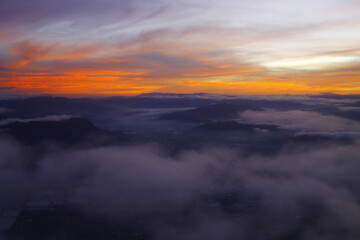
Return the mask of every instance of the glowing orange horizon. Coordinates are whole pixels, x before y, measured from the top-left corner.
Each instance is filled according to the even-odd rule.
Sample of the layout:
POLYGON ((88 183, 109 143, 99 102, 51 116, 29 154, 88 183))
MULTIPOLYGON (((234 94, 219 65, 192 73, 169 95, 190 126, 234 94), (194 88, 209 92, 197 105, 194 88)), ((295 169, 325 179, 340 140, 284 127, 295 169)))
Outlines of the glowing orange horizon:
POLYGON ((51 73, 45 72, 17 74, 12 72, 11 75, 1 87, 16 87, 11 91, 15 92, 33 94, 47 94, 77 96, 100 96, 123 95, 135 95, 152 92, 194 93, 197 92, 203 92, 225 94, 245 94, 258 95, 281 94, 316 94, 325 92, 329 92, 339 94, 360 94, 360 87, 357 75, 341 76, 327 74, 313 74, 266 75, 257 77, 233 75, 226 73, 204 73, 204 78, 200 73, 193 76, 183 76, 172 79, 172 84, 164 84, 165 80, 159 80, 147 79, 147 72, 132 72, 105 70, 97 70, 75 71, 74 70, 60 73, 51 73), (239 78, 242 80, 235 80, 239 78))

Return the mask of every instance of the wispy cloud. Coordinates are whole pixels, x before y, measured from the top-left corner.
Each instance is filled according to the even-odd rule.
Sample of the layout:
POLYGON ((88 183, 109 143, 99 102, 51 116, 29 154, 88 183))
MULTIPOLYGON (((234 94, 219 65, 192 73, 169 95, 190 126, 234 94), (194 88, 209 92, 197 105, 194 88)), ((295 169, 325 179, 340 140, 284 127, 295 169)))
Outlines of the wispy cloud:
POLYGON ((220 3, 202 0, 195 3, 188 0, 183 0, 173 3, 156 0, 117 1, 83 0, 74 3, 70 0, 45 2, 40 0, 30 2, 5 0, 0 2, 0 65, 8 70, 0 70, 1 77, 4 82, 13 83, 18 92, 33 92, 28 83, 34 78, 19 78, 25 72, 47 73, 59 77, 49 79, 47 85, 45 80, 35 79, 34 86, 40 80, 44 85, 37 92, 47 93, 66 94, 71 87, 56 89, 56 85, 63 86, 63 82, 73 81, 76 86, 71 92, 79 91, 94 95, 104 94, 103 90, 114 93, 108 82, 115 74, 109 73, 116 71, 130 72, 126 78, 122 73, 120 81, 127 82, 127 90, 132 93, 152 89, 167 91, 187 92, 196 91, 207 83, 206 90, 221 93, 270 93, 272 88, 275 93, 312 93, 319 92, 356 93, 360 91, 355 82, 357 71, 337 74, 333 70, 357 64, 359 50, 357 46, 359 36, 356 31, 360 25, 360 20, 353 10, 353 1, 343 1, 338 0, 313 2, 307 1, 297 5, 288 0, 276 0, 269 4, 265 1, 243 1, 225 0, 220 3), (94 71, 105 71, 110 74, 97 74, 98 78, 83 75, 81 79, 67 72, 79 72, 94 71), (95 85, 99 86, 87 90, 82 88, 95 85), (242 87, 245 83, 249 86, 245 91, 242 87), (143 74, 143 78, 134 77, 143 74), (104 86, 97 85, 104 81, 104 86))

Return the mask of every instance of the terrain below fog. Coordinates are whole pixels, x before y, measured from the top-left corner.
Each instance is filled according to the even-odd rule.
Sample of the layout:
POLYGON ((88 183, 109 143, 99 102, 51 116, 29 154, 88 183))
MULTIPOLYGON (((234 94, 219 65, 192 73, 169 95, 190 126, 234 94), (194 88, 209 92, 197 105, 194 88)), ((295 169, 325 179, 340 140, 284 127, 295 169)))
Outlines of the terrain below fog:
POLYGON ((113 239, 172 239, 177 240, 208 239, 325 240, 337 239, 358 240, 360 235, 360 187, 360 95, 311 95, 241 96, 236 95, 151 93, 132 97, 84 98, 68 98, 45 95, 29 96, 1 96, 0 102, 0 239, 12 240, 113 239))

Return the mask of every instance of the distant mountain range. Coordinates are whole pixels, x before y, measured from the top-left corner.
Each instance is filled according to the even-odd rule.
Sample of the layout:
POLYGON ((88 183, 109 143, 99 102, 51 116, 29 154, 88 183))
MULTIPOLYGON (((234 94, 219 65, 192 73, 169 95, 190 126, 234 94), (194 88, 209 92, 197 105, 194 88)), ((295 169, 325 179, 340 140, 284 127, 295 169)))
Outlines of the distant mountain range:
POLYGON ((135 97, 140 98, 187 98, 192 99, 190 98, 209 99, 236 99, 240 97, 239 95, 233 95, 219 94, 199 93, 182 94, 168 93, 149 93, 145 94, 142 94, 135 97))
POLYGON ((240 123, 233 121, 218 121, 216 122, 206 123, 198 127, 201 129, 211 131, 253 131, 257 130, 272 131, 279 130, 279 126, 270 124, 256 124, 244 123, 240 123))
POLYGON ((73 117, 73 118, 54 120, 38 120, 16 121, 0 126, 3 133, 6 133, 14 137, 21 142, 27 145, 33 145, 41 143, 55 143, 64 146, 71 146, 80 145, 84 142, 97 145, 100 144, 109 143, 109 141, 123 142, 128 140, 125 134, 120 134, 118 131, 117 135, 100 129, 92 124, 88 119, 80 117, 73 117))
POLYGON ((259 111, 262 110, 261 108, 253 105, 254 104, 243 105, 238 103, 224 102, 216 103, 211 104, 201 107, 189 110, 181 111, 174 112, 162 115, 160 119, 174 120, 197 121, 204 121, 218 119, 229 119, 238 118, 238 113, 243 111, 250 110, 255 110, 259 111))

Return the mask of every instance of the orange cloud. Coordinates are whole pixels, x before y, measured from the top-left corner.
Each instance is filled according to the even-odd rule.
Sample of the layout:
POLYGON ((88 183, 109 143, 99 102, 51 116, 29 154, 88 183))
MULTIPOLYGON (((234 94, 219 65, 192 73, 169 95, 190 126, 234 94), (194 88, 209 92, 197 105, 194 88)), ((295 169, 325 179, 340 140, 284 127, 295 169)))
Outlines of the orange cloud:
POLYGON ((183 93, 194 92, 202 92, 236 94, 316 94, 322 92, 331 92, 341 94, 360 94, 360 82, 358 77, 360 73, 357 69, 357 66, 351 66, 347 68, 330 71, 317 72, 277 73, 266 72, 261 68, 241 68, 238 70, 230 70, 223 66, 223 73, 220 67, 214 68, 212 72, 203 72, 196 70, 194 74, 182 74, 185 76, 172 76, 171 73, 167 74, 168 79, 155 79, 146 72, 134 72, 122 70, 99 70, 95 69, 73 70, 52 73, 46 72, 21 72, 2 71, 3 87, 10 86, 16 87, 16 91, 22 91, 28 93, 43 93, 65 95, 132 95, 155 91, 166 92, 179 92, 183 93))
POLYGON ((61 45, 58 43, 33 42, 32 42, 23 42, 18 44, 11 50, 11 54, 16 57, 20 57, 21 59, 19 63, 20 66, 24 66, 34 61, 45 60, 72 60, 81 58, 89 56, 95 53, 99 50, 99 46, 93 45, 73 46, 69 46, 61 45))
POLYGON ((135 82, 141 79, 140 75, 144 75, 144 73, 136 73, 120 71, 103 71, 89 70, 87 71, 72 72, 72 71, 60 73, 21 73, 23 74, 14 73, 9 77, 7 77, 5 86, 14 86, 19 92, 38 94, 42 93, 63 95, 80 96, 103 95, 133 95, 155 91, 161 88, 163 86, 154 84, 148 85, 135 82), (131 75, 134 76, 131 81, 126 77, 131 75))
POLYGON ((333 72, 328 72, 318 73, 314 72, 306 73, 268 74, 256 77, 243 78, 236 81, 234 80, 222 79, 214 80, 210 79, 196 80, 183 80, 178 82, 179 86, 178 88, 188 92, 187 88, 193 89, 193 91, 202 91, 220 93, 243 94, 315 94, 323 92, 331 92, 341 94, 360 94, 360 79, 359 81, 360 72, 356 71, 345 72, 337 71, 333 72))
MULTIPOLYGON (((192 48, 182 52, 177 49, 167 49, 157 52, 148 47, 160 44, 155 41, 159 36, 155 34, 154 36, 143 36, 133 45, 129 44, 129 50, 115 49, 111 51, 95 45, 77 45, 41 42, 23 42, 15 46, 11 52, 13 58, 1 65, 11 69, 0 71, 1 86, 14 86, 18 92, 31 93, 43 93, 65 95, 132 95, 155 91, 182 92, 202 92, 240 94, 315 94, 321 92, 329 92, 347 94, 360 92, 359 80, 360 72, 360 66, 333 66, 332 70, 326 69, 319 71, 298 71, 284 70, 275 72, 260 66, 255 63, 249 63, 236 59, 233 55, 224 57, 212 53, 206 54, 206 47, 197 49, 192 48), (18 65, 11 64, 18 59, 18 65), (151 44, 143 43, 147 39, 151 44), (137 55, 120 55, 132 53, 137 55)), ((177 45, 176 41, 168 43, 167 47, 177 45)))

